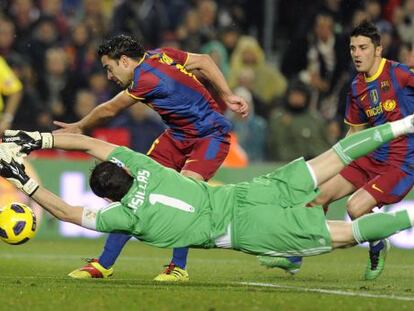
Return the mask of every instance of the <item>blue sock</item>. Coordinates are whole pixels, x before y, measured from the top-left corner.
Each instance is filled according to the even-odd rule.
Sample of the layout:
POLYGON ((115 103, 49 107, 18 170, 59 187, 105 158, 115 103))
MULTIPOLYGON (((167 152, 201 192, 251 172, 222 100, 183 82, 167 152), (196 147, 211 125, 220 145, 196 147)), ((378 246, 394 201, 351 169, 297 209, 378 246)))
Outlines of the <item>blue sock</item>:
POLYGON ((99 259, 99 263, 106 269, 110 268, 115 262, 122 250, 127 241, 131 238, 131 235, 120 233, 111 233, 108 237, 105 244, 104 249, 99 259))
POLYGON ((187 260, 188 252, 189 250, 190 249, 182 247, 184 248, 174 248, 173 251, 173 257, 171 261, 173 263, 177 266, 182 269, 185 269, 187 260))
POLYGON ((296 256, 291 256, 286 258, 291 262, 295 264, 300 264, 302 261, 302 257, 296 256))
POLYGON ((374 245, 373 246, 370 242, 370 251, 374 253, 378 253, 383 249, 385 245, 383 241, 384 240, 382 240, 378 242, 374 245))

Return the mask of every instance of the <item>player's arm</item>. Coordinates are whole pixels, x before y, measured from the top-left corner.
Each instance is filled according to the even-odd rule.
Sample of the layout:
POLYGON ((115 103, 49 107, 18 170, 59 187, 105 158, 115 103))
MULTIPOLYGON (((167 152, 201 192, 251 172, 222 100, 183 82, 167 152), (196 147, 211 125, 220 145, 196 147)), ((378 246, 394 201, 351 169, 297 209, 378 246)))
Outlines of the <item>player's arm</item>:
POLYGON ((6 130, 2 139, 2 142, 7 143, 13 143, 20 146, 20 153, 29 154, 32 150, 47 149, 53 148, 65 150, 78 151, 83 151, 102 161, 107 159, 110 153, 118 146, 110 143, 87 136, 79 134, 67 133, 53 133, 28 132, 17 130, 6 130))
POLYGON ((73 223, 82 226, 82 221, 84 209, 83 207, 70 205, 65 202, 60 198, 45 188, 40 186, 30 197, 46 210, 55 217, 62 221, 73 223))
POLYGON ((230 109, 235 112, 240 113, 244 117, 248 115, 248 105, 246 101, 241 97, 237 96, 233 94, 224 77, 222 73, 214 61, 210 56, 206 54, 202 54, 188 53, 188 56, 185 65, 186 70, 192 71, 197 69, 207 81, 208 80, 216 90, 219 95, 230 109))
POLYGON ((64 133, 55 133, 53 135, 54 141, 53 148, 56 149, 82 151, 87 153, 99 160, 103 161, 107 159, 110 153, 119 146, 110 143, 87 136, 78 134, 64 133))
POLYGON ((33 179, 26 174, 22 156, 19 154, 15 144, 4 143, 0 145, 0 176, 5 178, 17 188, 30 197, 56 217, 61 220, 81 225, 82 223, 83 208, 69 205, 59 198, 47 190, 43 188, 33 179))
POLYGON ((14 117, 19 106, 23 95, 22 89, 8 96, 5 106, 5 109, 1 118, 0 129, 1 134, 5 129, 6 129, 10 128, 14 119, 14 117))
POLYGON ((0 58, 0 88, 2 95, 7 95, 7 100, 5 103, 5 107, 0 119, 0 131, 2 134, 4 130, 10 128, 17 110, 19 106, 23 94, 21 81, 17 77, 12 70, 4 60, 5 59, 0 58))
POLYGON ((129 107, 138 101, 130 96, 124 91, 122 91, 112 99, 97 106, 83 118, 77 122, 73 123, 66 123, 58 121, 54 121, 54 124, 62 128, 56 131, 57 132, 78 133, 82 133, 87 130, 93 128, 98 125, 112 118, 118 114, 123 110, 129 107))

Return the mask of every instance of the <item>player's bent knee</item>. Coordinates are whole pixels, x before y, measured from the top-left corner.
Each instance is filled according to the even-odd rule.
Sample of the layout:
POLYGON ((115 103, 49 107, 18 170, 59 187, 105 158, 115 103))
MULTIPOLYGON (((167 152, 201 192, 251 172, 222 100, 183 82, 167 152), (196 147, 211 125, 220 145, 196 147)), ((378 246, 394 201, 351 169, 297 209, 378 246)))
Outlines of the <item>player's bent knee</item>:
POLYGON ((332 202, 332 195, 331 195, 328 193, 323 193, 323 192, 319 194, 313 201, 308 204, 310 206, 325 206, 332 202))
POLYGON ((364 209, 363 210, 359 204, 358 206, 358 203, 354 201, 350 201, 347 205, 347 212, 351 219, 355 219, 360 217, 364 215, 368 212, 370 212, 364 209))

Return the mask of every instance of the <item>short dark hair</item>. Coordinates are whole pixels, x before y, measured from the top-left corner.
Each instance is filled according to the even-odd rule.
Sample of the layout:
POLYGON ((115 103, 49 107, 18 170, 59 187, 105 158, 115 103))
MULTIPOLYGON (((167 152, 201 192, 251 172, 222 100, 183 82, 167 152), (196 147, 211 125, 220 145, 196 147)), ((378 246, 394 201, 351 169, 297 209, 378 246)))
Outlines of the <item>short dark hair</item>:
POLYGON ((97 165, 95 167, 92 171, 89 182, 91 188, 94 193, 98 196, 102 198, 107 198, 113 201, 120 201, 126 194, 129 190, 132 185, 133 181, 133 177, 126 172, 123 168, 112 162, 108 161, 104 161, 97 165))
POLYGON ((134 59, 140 59, 144 55, 145 51, 143 47, 140 42, 136 39, 130 36, 126 35, 118 35, 101 44, 98 48, 98 54, 100 58, 105 55, 112 59, 119 60, 122 55, 124 55, 134 59))
POLYGON ((293 92, 299 92, 304 95, 307 104, 308 104, 311 98, 311 91, 307 85, 303 82, 299 80, 295 79, 291 81, 290 80, 288 87, 287 94, 291 94, 293 92))
POLYGON ((381 37, 379 32, 377 28, 373 23, 368 21, 369 20, 364 20, 357 26, 353 29, 350 35, 350 37, 363 36, 370 38, 374 45, 375 46, 379 46, 381 43, 381 37))

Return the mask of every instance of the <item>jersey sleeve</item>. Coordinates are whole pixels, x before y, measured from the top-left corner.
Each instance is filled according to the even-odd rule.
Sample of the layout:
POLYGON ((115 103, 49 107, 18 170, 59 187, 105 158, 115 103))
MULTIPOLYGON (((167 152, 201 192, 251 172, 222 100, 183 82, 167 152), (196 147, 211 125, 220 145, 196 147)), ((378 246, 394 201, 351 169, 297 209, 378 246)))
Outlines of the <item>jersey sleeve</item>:
POLYGON ((22 85, 20 81, 15 75, 12 70, 7 64, 4 59, 0 57, 0 94, 3 95, 8 96, 13 94, 16 93, 22 89, 22 85))
POLYGON ((159 50, 163 53, 164 53, 172 59, 173 59, 175 63, 185 66, 189 56, 189 53, 178 49, 172 48, 163 48, 159 50))
POLYGON ((367 124, 368 122, 367 118, 364 112, 360 107, 357 102, 357 98, 352 95, 352 91, 350 91, 347 96, 346 103, 345 118, 344 122, 349 125, 352 126, 357 126, 367 124))
POLYGON ((121 232, 132 233, 134 226, 134 215, 132 210, 127 207, 123 206, 120 202, 115 202, 104 208, 98 211, 96 221, 96 231, 105 232, 121 232))

